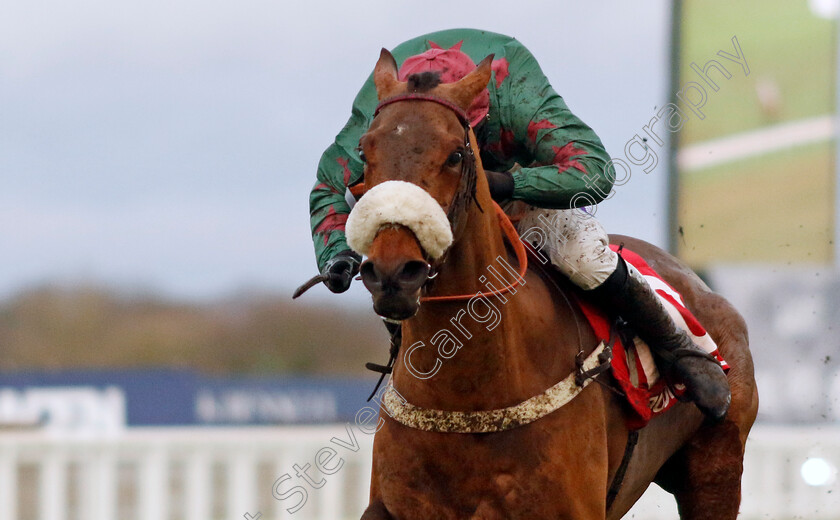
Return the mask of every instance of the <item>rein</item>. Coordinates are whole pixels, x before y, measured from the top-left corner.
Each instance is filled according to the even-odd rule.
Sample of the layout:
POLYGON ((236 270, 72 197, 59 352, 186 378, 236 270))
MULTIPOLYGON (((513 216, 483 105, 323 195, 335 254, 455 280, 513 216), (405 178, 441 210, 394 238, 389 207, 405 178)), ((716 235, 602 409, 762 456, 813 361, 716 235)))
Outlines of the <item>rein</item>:
MULTIPOLYGON (((483 211, 476 198, 476 183, 477 177, 476 160, 470 139, 471 129, 469 120, 465 111, 448 100, 427 94, 409 93, 392 97, 381 101, 373 113, 375 118, 383 107, 401 101, 427 101, 439 104, 453 111, 463 126, 465 135, 464 139, 465 157, 462 161, 460 183, 447 214, 453 236, 459 237, 465 223, 464 215, 471 200, 475 202, 479 210, 483 211)), ((517 286, 523 283, 528 268, 527 253, 524 245, 510 219, 497 203, 493 201, 494 208, 503 232, 514 248, 519 266, 518 278, 504 288, 488 292, 480 292, 476 294, 468 294, 420 297, 420 302, 444 301, 466 301, 475 297, 486 298, 510 292, 517 286)), ((368 401, 376 394, 386 375, 392 373, 401 345, 401 324, 384 318, 390 337, 390 354, 388 363, 384 365, 373 363, 366 363, 367 369, 380 373, 380 377, 368 401)), ((348 188, 353 196, 357 198, 361 197, 366 190, 363 182, 348 188)))
POLYGON ((476 198, 476 182, 477 176, 475 155, 470 140, 471 128, 467 113, 458 106, 447 100, 433 95, 416 93, 407 93, 388 98, 380 102, 374 112, 374 118, 379 114, 382 108, 398 102, 407 101, 424 101, 436 103, 454 112, 462 126, 464 130, 464 139, 463 143, 465 156, 461 162, 461 173, 459 186, 452 201, 447 215, 453 236, 458 237, 463 230, 465 223, 462 217, 471 201, 475 202, 480 211, 484 212, 476 198))
MULTIPOLYGON (((498 218, 499 225, 505 236, 511 244, 514 249, 519 267, 518 278, 508 285, 502 288, 489 292, 480 292, 473 294, 465 294, 421 297, 420 302, 441 301, 467 301, 474 297, 481 298, 487 298, 507 293, 524 283, 524 279, 528 268, 528 258, 527 251, 510 218, 499 205, 493 200, 494 209, 498 218)), ((351 188, 351 192, 355 197, 359 197, 363 195, 365 190, 364 182, 355 185, 351 188)))
POLYGON ((489 292, 481 292, 473 294, 450 295, 421 297, 420 302, 439 301, 465 301, 475 297, 482 298, 486 298, 507 293, 523 283, 528 267, 528 261, 527 252, 523 243, 510 219, 504 212, 500 206, 494 201, 493 203, 499 222, 501 228, 506 237, 513 247, 516 255, 519 266, 518 278, 505 287, 489 292))

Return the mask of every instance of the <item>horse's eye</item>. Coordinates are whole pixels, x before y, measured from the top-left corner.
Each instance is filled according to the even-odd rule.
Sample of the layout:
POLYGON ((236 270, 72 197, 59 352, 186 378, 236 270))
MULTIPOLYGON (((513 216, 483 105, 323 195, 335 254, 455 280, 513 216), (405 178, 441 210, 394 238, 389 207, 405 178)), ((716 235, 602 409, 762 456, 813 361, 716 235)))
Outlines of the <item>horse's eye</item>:
POLYGON ((459 164, 463 159, 463 154, 461 151, 458 151, 451 153, 446 162, 446 166, 455 166, 459 164))
POLYGON ((367 159, 363 151, 361 150, 359 150, 359 157, 362 162, 367 162, 367 159))

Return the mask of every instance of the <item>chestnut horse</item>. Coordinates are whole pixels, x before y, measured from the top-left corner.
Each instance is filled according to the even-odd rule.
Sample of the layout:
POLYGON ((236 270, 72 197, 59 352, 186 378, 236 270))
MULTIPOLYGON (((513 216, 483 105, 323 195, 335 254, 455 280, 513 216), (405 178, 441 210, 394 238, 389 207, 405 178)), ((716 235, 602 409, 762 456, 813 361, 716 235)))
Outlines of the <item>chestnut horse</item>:
MULTIPOLYGON (((452 242, 444 255, 432 255, 423 245, 431 239, 397 222, 375 228, 361 272, 379 315, 402 324, 402 349, 389 384, 415 409, 473 412, 509 408, 541 394, 576 371, 576 355, 581 351, 588 356, 599 343, 577 306, 569 303, 570 284, 557 284, 548 269, 531 268, 516 287, 489 286, 486 268, 504 259, 516 270, 520 260, 507 248, 478 156, 475 138, 462 114, 490 80, 492 55, 459 82, 427 86, 398 81, 394 58, 384 49, 373 73, 380 106, 360 145, 366 163, 365 182, 368 190, 388 181, 406 181, 425 190, 451 222, 452 242), (499 312, 482 322, 465 315, 467 300, 439 298, 448 295, 471 295, 485 293, 472 300, 473 310, 485 300, 482 317, 489 315, 491 298, 499 312), (444 356, 431 338, 442 331, 461 337, 450 340, 444 356), (473 178, 465 181, 464 161, 474 160, 473 178)), ((374 445, 370 503, 361 519, 617 519, 627 512, 653 481, 675 496, 682 519, 735 519, 738 513, 744 445, 757 412, 757 396, 745 322, 727 300, 712 292, 686 265, 658 248, 635 238, 612 236, 640 255, 682 294, 687 305, 712 336, 729 365, 732 404, 725 421, 710 425, 692 404, 679 403, 643 428, 618 492, 608 508, 606 495, 622 462, 628 442, 627 409, 605 374, 597 376, 601 383, 588 385, 560 408, 516 427, 469 434, 408 426, 390 416, 385 405, 374 445)))

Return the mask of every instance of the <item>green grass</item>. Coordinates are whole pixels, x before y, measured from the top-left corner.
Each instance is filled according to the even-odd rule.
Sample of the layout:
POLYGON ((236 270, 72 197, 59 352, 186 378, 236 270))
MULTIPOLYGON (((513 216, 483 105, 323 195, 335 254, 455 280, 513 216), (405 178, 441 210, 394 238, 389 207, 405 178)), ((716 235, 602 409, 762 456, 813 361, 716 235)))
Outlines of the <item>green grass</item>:
POLYGON ((770 154, 757 158, 683 175, 678 220, 683 229, 683 236, 680 241, 680 257, 698 268, 713 262, 738 262, 758 260, 782 263, 807 262, 822 263, 832 259, 832 244, 834 197, 834 144, 828 142, 770 154))
MULTIPOLYGON (((698 75, 688 67, 693 60, 701 67, 710 59, 715 59, 723 64, 733 76, 729 79, 720 79, 718 93, 707 88, 708 98, 704 111, 707 116, 703 121, 694 116, 681 133, 681 144, 685 145, 768 125, 832 112, 834 106, 835 46, 833 22, 813 16, 804 0, 746 0, 738 2, 719 0, 691 0, 684 3, 683 13, 680 85, 688 81, 698 81, 698 75), (759 81, 776 82, 780 92, 780 103, 777 113, 764 111, 758 100, 755 84, 759 81), (736 35, 751 72, 747 77, 738 64, 717 56, 719 49, 734 54, 731 38, 736 35)), ((710 76, 720 78, 713 70, 710 76)))
MULTIPOLYGON (((721 88, 717 93, 707 88, 708 99, 703 110, 706 116, 703 120, 693 115, 680 133, 679 142, 683 146, 788 121, 832 113, 835 109, 836 40, 834 22, 818 18, 811 13, 805 0, 784 0, 728 2, 723 0, 690 0, 684 3, 683 14, 680 84, 692 81, 702 82, 689 66, 694 61, 701 67, 710 59, 715 59, 724 65, 733 76, 728 80, 711 71, 721 88), (775 110, 760 104, 756 87, 759 82, 776 84, 779 92, 779 102, 775 110), (735 54, 731 39, 735 35, 751 70, 747 77, 738 64, 717 56, 719 50, 735 54)), ((683 229, 679 255, 696 268, 717 262, 766 261, 784 263, 807 262, 821 263, 832 261, 835 175, 835 151, 833 142, 825 142, 725 164, 711 169, 680 174, 678 223, 683 229)))

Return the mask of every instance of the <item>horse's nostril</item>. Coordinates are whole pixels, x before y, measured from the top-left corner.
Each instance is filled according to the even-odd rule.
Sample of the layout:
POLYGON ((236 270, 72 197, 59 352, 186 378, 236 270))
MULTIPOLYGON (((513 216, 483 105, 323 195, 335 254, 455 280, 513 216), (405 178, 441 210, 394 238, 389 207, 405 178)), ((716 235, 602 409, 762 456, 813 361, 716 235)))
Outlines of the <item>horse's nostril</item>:
POLYGON ((381 285, 381 282, 379 274, 375 268, 374 264, 368 260, 362 263, 360 267, 360 274, 363 281, 366 287, 370 288, 373 286, 377 286, 381 285))
POLYGON ((427 280, 430 270, 429 264, 417 260, 413 260, 405 263, 400 270, 398 276, 398 281, 401 286, 414 289, 419 287, 427 280))
POLYGON ((420 288, 428 278, 430 267, 426 262, 414 260, 392 266, 381 266, 368 259, 360 267, 360 274, 365 285, 369 290, 377 292, 383 291, 390 292, 396 291, 401 292, 405 291, 412 292, 420 288))

